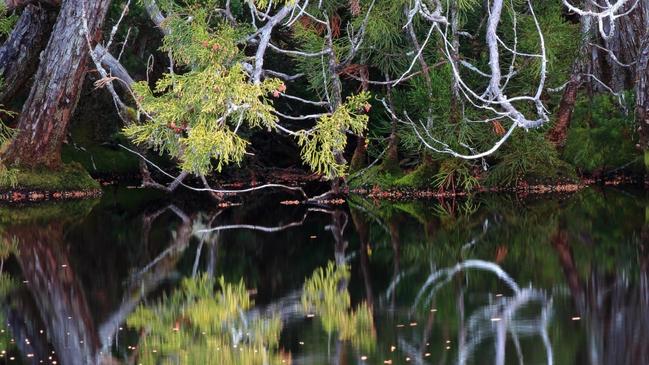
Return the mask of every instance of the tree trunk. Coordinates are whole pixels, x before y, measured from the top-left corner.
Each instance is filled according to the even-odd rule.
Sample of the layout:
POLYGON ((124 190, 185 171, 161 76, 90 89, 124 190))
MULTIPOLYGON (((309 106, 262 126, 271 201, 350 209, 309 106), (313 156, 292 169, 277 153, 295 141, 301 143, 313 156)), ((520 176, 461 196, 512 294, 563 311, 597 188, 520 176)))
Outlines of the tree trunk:
MULTIPOLYGON (((459 71, 460 49, 458 29, 459 23, 459 11, 457 1, 452 1, 450 5, 451 38, 452 45, 451 56, 451 61, 455 69, 459 71)), ((459 80, 454 76, 451 83, 451 89, 450 122, 455 124, 461 121, 462 116, 459 80)))
MULTIPOLYGON (((547 138, 556 148, 563 148, 565 145, 569 128, 577 97, 578 89, 584 81, 583 75, 593 72, 592 48, 591 43, 593 36, 593 21, 591 17, 583 17, 580 19, 581 25, 580 29, 581 41, 579 51, 572 67, 570 79, 566 85, 560 103, 555 122, 553 126, 548 133, 547 138)), ((592 5, 586 3, 586 9, 591 11, 592 5)))
POLYGON ((367 152, 367 139, 361 135, 356 137, 356 145, 350 164, 350 172, 356 172, 360 170, 366 166, 367 152))
POLYGON ((638 55, 636 67, 636 78, 635 82, 636 104, 635 109, 637 130, 639 135, 639 146, 644 153, 645 173, 645 183, 649 182, 649 118, 649 33, 647 33, 642 41, 638 55))
POLYGON ((17 94, 36 70, 39 60, 39 54, 45 46, 51 26, 50 18, 48 13, 44 8, 33 5, 28 5, 24 10, 17 24, 16 24, 9 37, 0 48, 0 74, 4 81, 3 86, 0 90, 0 104, 5 104, 17 94))
POLYGON ((59 0, 4 0, 5 6, 8 11, 13 11, 20 8, 34 4, 52 6, 58 6, 61 1, 59 0))
MULTIPOLYGON (((611 52, 607 52, 600 49, 599 51, 603 53, 603 58, 606 63, 605 68, 610 75, 602 75, 602 80, 616 92, 632 88, 635 75, 633 67, 623 67, 618 62, 625 64, 631 64, 639 57, 641 44, 648 25, 647 11, 649 10, 649 2, 644 0, 636 2, 632 1, 624 6, 624 10, 627 14, 615 20, 615 31, 611 37, 607 40, 602 40, 603 46, 611 52)), ((607 5, 606 1, 599 0, 600 5, 607 5)))
POLYGON ((32 295, 48 334, 48 338, 56 351, 56 356, 62 363, 76 365, 96 363, 94 361, 99 344, 92 317, 83 289, 71 263, 64 240, 64 222, 54 220, 39 224, 37 228, 32 225, 20 225, 8 227, 6 236, 17 240, 20 248, 17 258, 22 274, 32 295))
MULTIPOLYGON (((392 174, 398 174, 400 171, 398 151, 399 139, 397 127, 397 119, 391 114, 391 130, 386 153, 381 166, 383 170, 392 174)), ((392 87, 388 84, 386 88, 386 95, 389 105, 392 110, 395 110, 392 95, 392 87)), ((390 75, 386 74, 385 76, 387 81, 390 75)))
POLYGON ((559 107, 554 124, 548 133, 547 138, 556 148, 560 148, 564 147, 567 139, 568 130, 576 101, 578 91, 580 84, 580 75, 573 73, 570 80, 566 85, 559 107))
POLYGON ((44 52, 29 96, 19 117, 16 136, 2 157, 8 164, 27 167, 44 166, 50 168, 58 167, 61 162, 60 150, 65 136, 69 120, 75 108, 87 66, 88 46, 84 34, 84 27, 82 17, 82 10, 85 5, 88 21, 88 29, 93 42, 97 41, 110 0, 64 0, 50 39, 44 52))

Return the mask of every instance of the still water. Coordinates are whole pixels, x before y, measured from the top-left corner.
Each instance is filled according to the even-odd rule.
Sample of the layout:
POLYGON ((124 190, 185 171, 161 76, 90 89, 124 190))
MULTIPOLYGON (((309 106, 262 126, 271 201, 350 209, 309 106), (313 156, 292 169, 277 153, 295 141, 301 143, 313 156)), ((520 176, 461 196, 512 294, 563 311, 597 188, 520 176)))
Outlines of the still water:
POLYGON ((510 196, 483 196, 460 202, 379 202, 352 196, 344 207, 280 205, 285 196, 268 194, 243 197, 237 206, 218 209, 203 201, 173 203, 154 193, 117 188, 107 190, 101 200, 25 207, 0 207, 0 364, 500 364, 649 364, 649 199, 636 191, 588 189, 573 195, 521 200, 510 196))

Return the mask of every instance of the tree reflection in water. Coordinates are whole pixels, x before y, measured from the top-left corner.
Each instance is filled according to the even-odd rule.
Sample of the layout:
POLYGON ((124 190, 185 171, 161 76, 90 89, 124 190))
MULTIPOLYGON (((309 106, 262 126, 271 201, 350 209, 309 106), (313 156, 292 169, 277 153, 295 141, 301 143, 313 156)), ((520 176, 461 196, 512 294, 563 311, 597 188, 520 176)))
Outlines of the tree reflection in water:
MULTIPOLYGON (((519 337, 538 335, 546 351, 548 365, 554 364, 552 347, 548 334, 548 323, 552 308, 552 299, 542 291, 532 288, 521 288, 501 267, 494 263, 481 260, 466 260, 452 267, 436 270, 430 274, 417 294, 411 312, 419 305, 421 297, 427 290, 431 292, 423 304, 426 308, 439 288, 449 283, 454 276, 468 270, 475 270, 493 274, 505 283, 514 294, 510 297, 500 296, 492 303, 474 311, 469 318, 458 331, 462 337, 458 341, 458 364, 466 364, 468 360, 472 358, 475 350, 485 340, 493 338, 495 342, 495 358, 492 363, 500 365, 505 363, 505 353, 507 337, 510 336, 516 348, 519 363, 524 363, 523 355, 520 346, 519 337), (540 304, 538 313, 535 318, 528 313, 521 316, 519 312, 526 307, 530 307, 535 301, 540 304)), ((418 350, 404 339, 400 337, 399 342, 401 347, 407 349, 409 356, 423 364, 422 350, 418 350)))
POLYGON ((39 208, 0 208, 0 279, 1 317, 0 348, 25 363, 54 360, 62 364, 171 363, 185 364, 276 363, 311 364, 381 363, 454 364, 523 364, 532 363, 649 364, 647 337, 649 333, 649 227, 643 198, 618 192, 586 190, 568 198, 520 202, 502 196, 451 204, 369 202, 354 197, 348 209, 316 206, 267 208, 264 199, 254 199, 243 206, 213 211, 166 205, 152 211, 146 203, 135 209, 104 202, 93 209, 92 202, 39 208))

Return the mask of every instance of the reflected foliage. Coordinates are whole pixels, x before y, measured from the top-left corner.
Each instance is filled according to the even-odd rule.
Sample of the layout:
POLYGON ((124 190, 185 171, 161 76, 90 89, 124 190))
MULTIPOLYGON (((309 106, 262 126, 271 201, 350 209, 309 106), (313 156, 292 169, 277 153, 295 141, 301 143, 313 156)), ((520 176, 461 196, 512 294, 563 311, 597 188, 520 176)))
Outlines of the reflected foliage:
POLYGON ((348 201, 351 215, 344 210, 309 210, 296 206, 278 206, 268 213, 268 197, 243 201, 244 205, 215 211, 198 207, 177 206, 128 191, 106 196, 89 214, 90 206, 59 205, 19 208, 0 208, 0 294, 2 302, 1 320, 12 325, 4 328, 2 344, 18 359, 36 348, 34 360, 46 359, 53 348, 60 363, 99 363, 190 364, 373 363, 426 363, 455 364, 459 358, 467 364, 490 363, 558 364, 647 363, 649 357, 642 333, 648 333, 649 223, 646 197, 633 191, 588 188, 570 196, 519 197, 507 195, 477 195, 468 200, 385 202, 354 197, 348 201), (288 222, 300 223, 274 233, 245 228, 283 226, 288 222), (209 235, 198 232, 215 228, 209 235))
POLYGON ((281 330, 281 323, 277 317, 247 320, 244 312, 253 304, 243 283, 230 284, 221 279, 217 282, 205 275, 194 279, 190 278, 183 280, 179 289, 150 306, 141 306, 128 318, 127 325, 143 329, 143 337, 138 349, 138 361, 144 364, 174 363, 191 364, 274 364, 281 363, 281 356, 278 350, 279 335, 281 330))
POLYGON ((301 299, 302 306, 307 315, 313 314, 319 318, 323 327, 328 334, 336 332, 340 340, 351 340, 353 345, 363 351, 372 351, 375 337, 372 312, 366 302, 359 304, 356 309, 352 310, 350 294, 340 286, 350 279, 349 269, 343 265, 336 265, 331 261, 325 269, 319 267, 310 278, 306 281, 301 299))

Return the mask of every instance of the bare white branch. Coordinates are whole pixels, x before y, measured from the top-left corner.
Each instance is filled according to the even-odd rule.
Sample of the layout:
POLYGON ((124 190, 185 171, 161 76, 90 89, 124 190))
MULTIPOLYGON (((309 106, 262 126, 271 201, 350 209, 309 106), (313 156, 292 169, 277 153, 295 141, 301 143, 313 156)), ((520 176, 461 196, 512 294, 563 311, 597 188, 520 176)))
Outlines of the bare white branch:
POLYGON ((599 31, 600 35, 605 39, 609 39, 616 31, 615 21, 619 18, 625 16, 635 9, 639 2, 639 0, 635 0, 630 7, 624 7, 631 2, 629 0, 617 0, 612 3, 608 0, 606 0, 606 6, 602 6, 593 2, 591 3, 599 7, 599 11, 595 11, 587 9, 582 9, 574 5, 568 0, 563 0, 563 4, 571 11, 582 17, 592 17, 597 19, 599 31), (608 25, 608 31, 606 28, 608 25))

